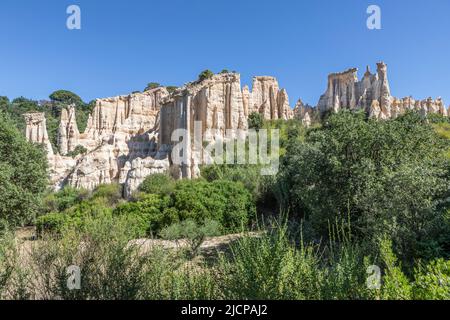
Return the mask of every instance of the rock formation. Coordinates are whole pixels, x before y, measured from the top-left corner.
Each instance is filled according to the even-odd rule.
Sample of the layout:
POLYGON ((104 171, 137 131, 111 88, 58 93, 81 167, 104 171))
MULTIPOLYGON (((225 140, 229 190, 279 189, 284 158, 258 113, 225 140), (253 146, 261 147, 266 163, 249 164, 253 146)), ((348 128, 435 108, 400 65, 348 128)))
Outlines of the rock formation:
POLYGON ((362 109, 372 118, 383 120, 395 118, 408 110, 416 110, 420 112, 425 116, 429 113, 440 114, 447 117, 447 111, 444 104, 440 98, 434 100, 430 98, 422 101, 416 101, 410 97, 399 99, 391 96, 390 88, 387 73, 387 65, 382 62, 377 63, 377 70, 376 74, 372 74, 368 66, 362 79, 358 81, 357 70, 359 69, 353 68, 341 73, 334 73, 329 75, 327 91, 321 97, 318 104, 318 109, 321 114, 331 111, 336 112, 342 109, 362 109))
POLYGON ((285 89, 280 90, 278 82, 274 77, 262 76, 252 78, 253 80, 252 93, 246 85, 243 89, 243 96, 246 115, 255 112, 261 113, 266 120, 271 120, 282 119, 286 120, 293 117, 293 113, 289 103, 289 98, 285 89))
POLYGON ((99 185, 115 182, 123 183, 125 195, 130 195, 143 181, 149 175, 171 170, 175 176, 182 178, 193 178, 199 175, 199 165, 203 150, 196 150, 191 137, 194 133, 194 122, 201 121, 201 132, 206 139, 225 138, 229 129, 247 131, 247 118, 250 112, 261 112, 266 119, 287 119, 293 116, 286 90, 280 90, 276 79, 271 77, 254 77, 252 93, 247 88, 241 89, 240 75, 235 73, 216 74, 210 79, 189 83, 176 91, 170 96, 165 88, 158 88, 140 93, 97 100, 94 110, 90 116, 84 133, 79 132, 76 120, 76 108, 72 106, 62 110, 58 134, 58 153, 54 154, 48 138, 43 114, 27 114, 27 137, 30 142, 43 143, 47 146, 51 181, 54 188, 58 189, 67 184, 77 188, 93 189, 99 185), (172 134, 177 129, 187 130, 189 140, 187 151, 190 155, 187 162, 180 166, 172 163, 170 153, 175 144, 172 140, 172 134), (66 156, 79 146, 83 147, 88 151, 74 158, 66 156))
POLYGON ((296 104, 293 110, 293 115, 294 119, 296 119, 302 122, 302 124, 306 127, 310 127, 312 123, 312 117, 313 119, 315 112, 316 114, 316 108, 314 108, 308 105, 304 105, 304 104, 301 99, 299 99, 296 104))
POLYGON ((25 132, 27 140, 38 144, 42 144, 45 148, 49 157, 53 155, 53 148, 49 139, 47 130, 46 125, 46 119, 44 113, 28 113, 23 115, 25 119, 26 125, 26 132, 25 132))
POLYGON ((171 94, 164 88, 157 88, 145 92, 97 100, 95 107, 88 120, 85 132, 80 133, 76 121, 76 109, 72 106, 62 110, 58 134, 58 151, 55 155, 47 133, 45 115, 40 113, 25 114, 27 139, 32 142, 43 144, 47 150, 51 183, 56 190, 67 184, 77 188, 93 189, 101 184, 116 182, 122 183, 125 196, 131 195, 148 175, 169 171, 175 178, 194 178, 199 176, 199 166, 206 155, 203 142, 231 139, 247 134, 247 118, 253 112, 258 112, 269 120, 297 118, 307 127, 322 113, 344 109, 362 109, 371 117, 378 119, 394 118, 408 110, 416 110, 425 116, 430 113, 446 115, 448 112, 441 98, 417 101, 410 97, 398 99, 391 96, 387 74, 387 66, 383 63, 378 63, 377 74, 371 74, 369 68, 360 82, 357 77, 357 68, 341 73, 330 74, 326 93, 321 97, 317 108, 313 108, 299 100, 292 111, 286 90, 280 89, 276 78, 266 76, 253 78, 252 92, 247 86, 241 88, 240 74, 234 73, 218 74, 209 79, 188 83, 171 94), (184 146, 182 163, 174 161, 173 152, 181 141, 184 146), (88 152, 72 157, 66 156, 79 146, 84 147, 88 152), (197 132, 203 140, 198 143, 197 132), (185 133, 181 140, 178 131, 185 133))
MULTIPOLYGON (((199 82, 190 83, 176 91, 163 105, 161 111, 160 145, 165 146, 168 150, 172 144, 172 133, 177 129, 185 129, 188 134, 188 145, 193 145, 194 128, 195 122, 201 122, 201 135, 206 140, 211 140, 218 136, 225 137, 228 130, 247 130, 247 117, 248 111, 245 110, 240 80, 240 75, 235 73, 215 75, 210 79, 199 82)), ((202 150, 187 150, 189 153, 187 162, 179 169, 178 176, 182 178, 196 178, 199 174, 198 165, 202 156, 202 150)))

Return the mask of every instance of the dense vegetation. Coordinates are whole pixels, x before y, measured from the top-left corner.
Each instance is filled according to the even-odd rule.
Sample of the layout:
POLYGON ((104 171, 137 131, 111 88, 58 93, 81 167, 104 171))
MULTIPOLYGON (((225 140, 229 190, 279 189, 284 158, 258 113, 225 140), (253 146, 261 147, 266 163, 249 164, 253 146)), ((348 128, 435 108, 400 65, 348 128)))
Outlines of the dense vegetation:
POLYGON ((41 199, 45 191, 47 183, 47 176, 46 172, 47 166, 45 152, 41 146, 35 146, 27 143, 24 136, 14 125, 13 121, 0 111, 0 193, 2 196, 2 201, 0 201, 0 222, 16 225, 23 225, 33 221, 40 209, 41 199))
MULTIPOLYGON (((213 165, 201 168, 202 178, 190 181, 174 181, 170 176, 161 174, 148 177, 130 200, 123 200, 120 185, 104 185, 91 192, 69 188, 43 196, 45 165, 37 177, 26 176, 26 187, 33 187, 28 182, 35 178, 34 211, 27 205, 23 215, 37 226, 39 241, 32 241, 29 259, 24 264, 19 254, 20 242, 14 241, 14 232, 3 227, 0 236, 0 298, 99 299, 450 299, 450 124, 446 118, 433 116, 426 120, 413 112, 391 121, 368 121, 364 114, 345 111, 327 116, 323 123, 306 130, 297 120, 267 122, 252 114, 248 122, 255 128, 280 129, 281 167, 277 176, 260 176, 260 166, 213 165), (207 254, 201 246, 207 237, 241 233, 236 239, 207 254), (82 290, 68 290, 66 268, 74 264, 81 268, 82 290), (382 270, 381 286, 368 286, 375 265, 382 270), (178 244, 172 248, 149 244, 167 239, 178 244), (134 240, 147 237, 148 241, 134 240)), ((31 171, 29 166, 37 166, 33 152, 45 159, 41 149, 26 143, 3 116, 0 125, 0 151, 5 153, 0 163, 0 176, 31 171), (24 167, 13 167, 5 160, 10 155, 24 167), (12 140, 18 151, 8 152, 12 140)), ((17 203, 0 204, 0 214, 11 225, 15 225, 17 203)), ((17 180, 0 179, 0 187, 10 191, 21 185, 20 174, 17 180)), ((68 101, 76 98, 62 92, 51 99, 68 101)), ((9 101, 0 100, 0 104, 10 106, 9 101)))
POLYGON ((0 97, 0 112, 3 112, 9 115, 9 116, 16 126, 21 132, 25 132, 25 128, 26 126, 23 114, 29 112, 41 112, 45 113, 46 119, 46 124, 50 142, 52 143, 54 149, 56 150, 57 142, 57 137, 60 117, 62 108, 66 108, 70 105, 74 105, 76 109, 76 117, 77 125, 81 133, 86 127, 88 118, 96 102, 84 103, 80 97, 74 93, 64 90, 57 90, 49 96, 50 101, 35 101, 23 97, 17 98, 11 101, 6 97, 0 97))

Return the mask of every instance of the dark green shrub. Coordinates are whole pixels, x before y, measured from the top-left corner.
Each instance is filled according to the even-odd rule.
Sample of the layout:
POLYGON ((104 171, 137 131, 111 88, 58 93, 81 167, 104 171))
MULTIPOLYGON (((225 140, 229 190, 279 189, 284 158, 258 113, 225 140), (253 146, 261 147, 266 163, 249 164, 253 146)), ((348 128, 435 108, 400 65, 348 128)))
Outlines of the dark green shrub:
POLYGON ((165 211, 168 207, 170 202, 170 198, 152 194, 145 194, 140 197, 139 201, 125 203, 120 205, 114 210, 113 215, 125 220, 129 222, 129 227, 137 237, 143 237, 156 233, 165 226, 176 222, 176 218, 170 211, 166 216, 165 211))
POLYGON ((68 186, 55 193, 52 193, 47 195, 44 200, 45 208, 46 212, 61 212, 80 203, 84 200, 88 198, 89 194, 87 190, 82 189, 78 189, 68 186))
POLYGON ((91 197, 92 199, 105 198, 109 204, 109 205, 113 206, 117 204, 123 200, 122 195, 122 188, 119 184, 115 183, 111 184, 106 184, 98 186, 93 192, 93 193, 91 197))
POLYGON ((431 126, 417 114, 409 113, 395 120, 385 121, 366 120, 364 114, 344 111, 330 116, 323 128, 311 130, 304 141, 290 144, 279 175, 279 181, 286 193, 284 206, 291 213, 309 220, 316 232, 316 237, 327 237, 329 223, 348 215, 354 236, 372 243, 374 248, 379 236, 386 234, 392 239, 395 251, 401 259, 412 263, 413 257, 423 257, 423 242, 436 225, 443 225, 443 215, 436 207, 440 200, 444 200, 449 183, 448 164, 442 151, 445 146, 443 140, 438 137, 431 126))
POLYGON ((263 127, 264 123, 264 119, 262 115, 261 114, 257 112, 254 112, 250 114, 248 118, 248 127, 251 129, 259 130, 263 127))
POLYGON ((201 72, 198 77, 199 81, 204 81, 204 80, 212 78, 214 75, 214 73, 210 70, 205 70, 201 72))
POLYGON ((216 221, 212 220, 205 220, 202 224, 198 224, 195 220, 188 219, 178 223, 173 224, 163 229, 160 233, 160 235, 163 239, 172 240, 186 239, 189 242, 191 254, 192 257, 196 256, 200 247, 207 237, 217 236, 221 234, 221 228, 220 224, 216 221))
POLYGON ((24 135, 19 132, 12 121, 0 112, 0 193, 2 196, 2 201, 0 201, 0 220, 4 220, 13 225, 18 226, 32 222, 36 216, 42 209, 42 199, 48 183, 47 174, 47 164, 46 153, 43 147, 34 145, 27 142, 24 135))
POLYGON ((220 222, 225 232, 233 232, 240 231, 247 226, 249 219, 254 217, 255 211, 255 206, 251 195, 241 183, 223 180, 218 180, 211 183, 201 180, 191 181, 187 180, 178 182, 172 196, 173 202, 173 206, 179 213, 180 220, 192 219, 200 223, 206 219, 210 219, 220 222))
POLYGON ((70 157, 74 158, 79 155, 81 155, 87 153, 88 150, 84 147, 80 145, 79 145, 72 151, 67 153, 67 156, 70 157))
POLYGON ((39 235, 48 234, 59 236, 67 229, 83 230, 88 219, 98 219, 106 216, 107 217, 111 216, 112 210, 108 201, 106 198, 95 198, 89 200, 83 201, 61 212, 55 212, 44 215, 37 218, 36 221, 37 230, 39 235))
POLYGON ((175 182, 173 178, 167 174, 155 174, 146 178, 143 182, 139 187, 139 191, 149 194, 170 195, 173 191, 175 187, 175 182))
POLYGON ((144 90, 145 91, 147 91, 161 87, 161 85, 160 84, 155 82, 150 82, 152 83, 148 83, 148 84, 144 90))

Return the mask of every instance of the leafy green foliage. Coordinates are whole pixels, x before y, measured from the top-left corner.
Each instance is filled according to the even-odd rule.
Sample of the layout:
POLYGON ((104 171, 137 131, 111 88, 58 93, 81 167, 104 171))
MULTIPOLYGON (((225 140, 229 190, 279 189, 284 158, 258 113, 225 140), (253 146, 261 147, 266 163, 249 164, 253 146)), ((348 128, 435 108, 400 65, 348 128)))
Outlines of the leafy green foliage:
POLYGON ((70 208, 80 203, 88 197, 88 190, 77 189, 67 186, 60 191, 53 193, 49 194, 44 198, 45 210, 47 212, 60 212, 70 208))
POLYGON ((166 88, 169 93, 169 94, 173 94, 178 88, 177 86, 166 86, 166 88))
POLYGON ((431 262, 424 267, 420 267, 416 270, 415 274, 414 293, 415 299, 426 300, 450 300, 450 261, 448 260, 439 259, 431 262))
POLYGON ((47 186, 47 163, 45 151, 40 147, 28 143, 25 138, 16 128, 10 120, 0 112, 0 189, 3 199, 0 203, 0 220, 4 220, 14 226, 31 223, 41 209, 43 195, 47 186))
POLYGON ((150 84, 149 82, 144 90, 145 91, 147 91, 161 87, 162 86, 158 83, 154 82, 150 82, 150 84))
POLYGON ((85 190, 80 190, 69 187, 67 187, 56 193, 48 195, 45 200, 47 214, 41 216, 37 219, 36 224, 37 230, 39 235, 50 234, 61 235, 65 230, 74 229, 80 230, 84 228, 87 221, 92 219, 112 216, 112 210, 122 201, 121 192, 121 187, 117 184, 112 184, 108 185, 100 185, 91 193, 85 190))
POLYGON ((200 180, 194 181, 181 181, 177 184, 174 192, 172 196, 173 206, 177 211, 181 220, 192 219, 200 223, 206 219, 210 219, 220 222, 225 232, 234 232, 242 230, 248 224, 249 220, 255 213, 255 209, 251 195, 242 184, 224 180, 218 180, 211 183, 200 180))
MULTIPOLYGON (((59 123, 59 119, 61 112, 61 108, 66 108, 71 105, 74 105, 76 109, 76 117, 77 125, 81 133, 85 130, 87 123, 88 118, 90 113, 92 112, 95 105, 95 101, 85 104, 79 96, 72 92, 65 90, 59 90, 54 92, 49 96, 51 103, 49 106, 52 110, 51 114, 54 119, 59 123)), ((46 113, 47 120, 50 118, 46 113)), ((50 137, 50 131, 49 134, 50 137)))
POLYGON ((172 240, 176 240, 185 239, 189 241, 191 256, 194 257, 198 254, 198 250, 207 237, 217 236, 221 234, 220 230, 221 228, 220 224, 216 221, 212 220, 205 220, 203 224, 199 224, 198 225, 196 221, 189 219, 173 224, 163 229, 160 234, 163 239, 172 240))
POLYGON ((112 183, 114 184, 104 184, 99 186, 95 188, 91 197, 91 199, 96 199, 103 198, 112 206, 114 206, 118 204, 123 200, 122 195, 122 186, 116 183, 112 183))
POLYGON ((214 75, 214 73, 210 70, 205 70, 201 72, 198 77, 199 81, 204 81, 204 80, 212 78, 214 75))
POLYGON ((125 203, 118 206, 114 211, 114 216, 118 217, 127 221, 130 229, 136 237, 144 237, 155 233, 165 226, 174 223, 179 218, 168 210, 170 201, 169 197, 164 197, 154 194, 145 194, 140 197, 139 201, 125 203))
POLYGON ((304 142, 289 144, 279 181, 287 193, 284 205, 291 212, 299 214, 309 220, 319 237, 326 235, 329 223, 349 215, 353 231, 356 236, 373 243, 385 232, 393 240, 395 251, 404 259, 410 260, 423 254, 423 246, 430 233, 440 233, 438 226, 442 225, 443 215, 436 209, 437 199, 442 198, 448 187, 448 163, 442 153, 445 144, 419 115, 411 113, 391 121, 367 121, 363 114, 356 114, 349 112, 343 112, 329 117, 323 129, 315 129, 310 131, 304 142))
POLYGON ((59 90, 54 92, 48 97, 50 98, 52 102, 58 102, 67 105, 73 104, 77 106, 78 105, 82 105, 83 103, 82 99, 79 96, 72 92, 65 90, 59 90))
POLYGON ((84 147, 80 145, 79 145, 72 151, 67 153, 67 156, 74 158, 80 155, 86 154, 88 150, 84 147))
POLYGON ((248 127, 251 129, 259 130, 263 127, 264 123, 264 119, 262 115, 261 114, 257 112, 254 112, 250 114, 248 118, 248 127))
POLYGON ((167 174, 155 174, 147 177, 142 183, 139 187, 139 191, 150 194, 166 195, 170 195, 173 191, 175 187, 175 182, 173 178, 167 174))
POLYGON ((158 234, 160 230, 177 222, 190 219, 202 224, 206 220, 214 220, 220 223, 223 232, 231 232, 240 230, 247 225, 249 218, 253 216, 255 211, 251 195, 242 184, 229 181, 215 181, 211 183, 204 181, 178 181, 174 188, 167 189, 157 185, 158 181, 173 183, 163 175, 149 179, 142 188, 152 192, 139 194, 136 201, 120 205, 113 213, 118 216, 129 217, 130 222, 136 221, 135 232, 141 236, 152 234, 158 234))

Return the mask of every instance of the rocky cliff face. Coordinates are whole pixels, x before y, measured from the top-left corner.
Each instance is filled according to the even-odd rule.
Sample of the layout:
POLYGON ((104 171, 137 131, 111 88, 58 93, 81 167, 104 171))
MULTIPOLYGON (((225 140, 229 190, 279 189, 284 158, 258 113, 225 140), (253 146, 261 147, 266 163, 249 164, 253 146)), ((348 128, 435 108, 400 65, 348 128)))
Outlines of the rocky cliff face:
POLYGON ((95 108, 89 118, 85 132, 80 134, 76 121, 76 108, 72 106, 62 110, 58 136, 58 153, 54 154, 48 139, 45 124, 45 117, 41 114, 28 114, 27 136, 30 141, 48 145, 49 164, 53 168, 50 172, 52 183, 56 189, 66 184, 79 188, 92 189, 101 184, 116 182, 123 183, 125 195, 130 195, 148 175, 171 170, 174 176, 181 178, 193 178, 198 176, 203 147, 195 147, 193 138, 195 123, 201 123, 200 131, 205 140, 213 140, 218 137, 225 138, 228 130, 246 131, 248 114, 252 112, 259 112, 267 119, 288 119, 294 116, 290 107, 287 92, 279 87, 277 80, 272 77, 254 77, 252 93, 247 87, 241 88, 240 75, 235 73, 217 74, 210 79, 189 83, 175 92, 170 96, 165 88, 159 88, 140 93, 97 100, 95 108), (174 165, 170 158, 170 151, 176 143, 172 141, 172 133, 178 129, 186 130, 188 136, 187 161, 181 165, 174 165), (84 147, 87 152, 73 158, 66 155, 75 150, 78 146, 84 147))
POLYGON ((306 127, 310 127, 312 123, 312 119, 316 113, 316 108, 304 104, 301 99, 299 99, 296 104, 293 110, 293 118, 301 121, 304 126, 306 127))
POLYGON ((246 115, 255 112, 261 113, 265 119, 270 120, 282 119, 286 120, 293 117, 293 112, 289 104, 289 98, 285 89, 280 90, 278 82, 274 77, 263 76, 253 77, 252 93, 246 85, 243 90, 243 96, 246 115))
POLYGON ((45 116, 41 114, 30 114, 25 116, 27 121, 27 137, 30 142, 43 143, 47 146, 51 181, 56 190, 66 184, 79 188, 92 189, 101 184, 118 182, 122 176, 126 183, 128 171, 133 168, 132 163, 135 159, 140 157, 145 158, 156 154, 157 133, 159 122, 159 114, 162 100, 169 95, 165 88, 158 88, 147 92, 97 100, 94 110, 88 121, 87 127, 84 133, 79 132, 76 121, 76 112, 73 106, 62 110, 58 136, 58 153, 54 154, 50 144, 45 126, 45 116), (65 156, 70 152, 74 151, 77 146, 84 146, 88 152, 74 158, 65 156))
POLYGON ((329 75, 327 91, 321 97, 318 104, 318 108, 321 113, 329 111, 337 112, 341 109, 362 109, 369 111, 373 101, 377 101, 380 107, 386 114, 389 118, 390 106, 392 101, 387 74, 387 66, 383 63, 377 63, 377 74, 371 74, 369 67, 367 69, 362 80, 359 81, 357 74, 358 69, 353 68, 341 73, 334 73, 329 75))
POLYGON ((196 150, 194 144, 195 123, 200 124, 199 133, 205 140, 209 140, 226 136, 228 130, 247 130, 247 118, 248 110, 245 109, 239 74, 233 73, 215 75, 210 79, 199 82, 190 83, 176 91, 171 98, 164 103, 161 110, 160 145, 170 149, 173 144, 172 133, 179 128, 187 131, 187 160, 181 167, 174 169, 178 171, 177 175, 182 178, 196 178, 199 174, 198 166, 202 155, 202 150, 196 150))
POLYGON ((165 88, 158 88, 141 93, 96 100, 95 108, 89 118, 85 132, 80 133, 76 121, 76 109, 72 106, 62 110, 58 136, 58 151, 55 155, 47 134, 45 115, 38 113, 24 115, 27 123, 26 136, 29 141, 42 144, 47 148, 51 182, 56 190, 67 184, 79 188, 93 189, 101 184, 116 182, 123 184, 126 197, 132 194, 148 175, 169 171, 175 178, 194 178, 199 176, 199 165, 205 157, 203 141, 224 140, 247 134, 247 117, 253 112, 260 112, 265 119, 286 119, 296 118, 308 127, 318 114, 343 109, 364 109, 370 117, 378 119, 394 118, 408 110, 417 110, 424 115, 431 113, 447 115, 447 111, 441 98, 417 101, 410 97, 398 99, 391 96, 387 74, 387 66, 379 62, 376 75, 368 69, 362 79, 358 80, 356 69, 329 75, 327 92, 321 97, 317 109, 304 104, 299 100, 292 111, 287 92, 279 87, 278 81, 272 77, 262 76, 253 78, 252 91, 247 86, 241 88, 240 75, 235 73, 218 74, 209 79, 188 83, 170 95, 165 88), (172 151, 180 141, 177 129, 186 133, 184 162, 176 163, 172 157, 172 151), (79 146, 83 146, 88 152, 69 158, 68 153, 75 150, 79 146), (202 140, 198 144, 194 133, 199 133, 202 140))
POLYGON ((381 120, 394 118, 402 114, 408 110, 415 110, 419 111, 424 115, 431 113, 441 114, 447 117, 447 111, 444 104, 440 98, 435 100, 428 98, 427 100, 417 101, 410 97, 399 99, 392 96, 390 89, 387 72, 387 66, 384 62, 377 63, 377 72, 373 75, 368 67, 362 79, 358 81, 357 69, 353 68, 341 73, 334 73, 329 75, 327 90, 321 97, 318 104, 318 110, 323 114, 330 111, 336 112, 342 109, 363 109, 370 117, 381 120))

